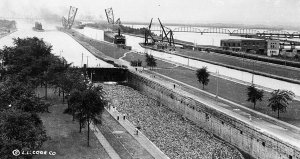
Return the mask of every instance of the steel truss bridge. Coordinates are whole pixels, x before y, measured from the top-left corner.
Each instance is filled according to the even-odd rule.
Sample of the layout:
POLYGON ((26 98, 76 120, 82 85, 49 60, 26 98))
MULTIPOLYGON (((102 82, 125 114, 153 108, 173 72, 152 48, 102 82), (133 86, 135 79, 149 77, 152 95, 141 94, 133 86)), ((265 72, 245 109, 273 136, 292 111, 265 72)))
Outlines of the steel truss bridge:
MULTIPOLYGON (((203 28, 188 26, 184 26, 182 27, 178 27, 173 29, 172 31, 175 32, 182 32, 199 33, 202 35, 208 33, 224 34, 228 34, 233 36, 237 36, 256 37, 269 37, 288 38, 300 38, 300 32, 292 32, 277 30, 264 30, 248 29, 240 28, 238 29, 222 28, 211 27, 207 28, 203 28)), ((161 27, 156 25, 151 27, 151 31, 162 31, 161 27)))

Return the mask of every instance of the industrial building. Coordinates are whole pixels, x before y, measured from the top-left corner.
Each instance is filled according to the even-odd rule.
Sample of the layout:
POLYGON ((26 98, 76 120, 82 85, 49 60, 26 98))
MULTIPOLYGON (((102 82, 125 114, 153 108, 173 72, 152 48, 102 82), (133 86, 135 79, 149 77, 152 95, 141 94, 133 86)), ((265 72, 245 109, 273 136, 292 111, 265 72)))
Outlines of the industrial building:
POLYGON ((267 42, 267 56, 278 56, 280 52, 281 47, 280 42, 281 41, 277 40, 268 39, 267 42))
POLYGON ((260 54, 267 54, 267 42, 266 40, 258 39, 223 39, 222 41, 221 39, 221 44, 220 46, 225 50, 230 50, 238 52, 240 51, 245 52, 260 54))

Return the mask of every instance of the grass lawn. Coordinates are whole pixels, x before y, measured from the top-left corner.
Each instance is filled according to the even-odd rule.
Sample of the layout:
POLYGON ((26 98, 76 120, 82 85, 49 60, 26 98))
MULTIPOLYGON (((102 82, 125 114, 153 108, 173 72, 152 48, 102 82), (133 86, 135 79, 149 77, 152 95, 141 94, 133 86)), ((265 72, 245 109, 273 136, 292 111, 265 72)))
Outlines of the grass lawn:
POLYGON ((211 61, 218 62, 229 65, 236 66, 252 70, 254 69, 254 70, 267 73, 289 78, 300 80, 300 68, 298 71, 284 68, 259 62, 253 62, 249 60, 245 60, 239 59, 235 57, 226 56, 221 54, 215 53, 210 53, 198 51, 186 50, 182 51, 184 50, 177 49, 178 51, 177 53, 188 56, 190 56, 211 61))
POLYGON ((121 49, 123 48, 118 48, 116 45, 110 44, 106 42, 95 40, 86 36, 83 35, 74 30, 65 30, 70 33, 75 37, 79 39, 81 41, 85 42, 94 47, 98 50, 102 52, 107 56, 117 59, 123 56, 124 54, 125 53, 129 51, 130 50, 121 49))
MULTIPOLYGON (((110 159, 110 158, 96 137, 92 131, 90 133, 90 147, 87 147, 87 127, 83 129, 82 133, 79 133, 79 125, 77 121, 72 121, 72 116, 63 113, 67 106, 66 104, 62 104, 62 100, 56 95, 54 95, 53 91, 48 90, 48 95, 49 101, 54 104, 54 105, 49 108, 50 113, 46 113, 40 114, 40 116, 46 129, 47 135, 50 139, 44 143, 41 149, 47 151, 52 151, 57 152, 55 156, 46 155, 42 155, 34 156, 34 158, 39 159, 51 159, 55 158, 60 159, 110 159)), ((38 90, 40 96, 44 96, 44 88, 38 90)))
MULTIPOLYGON (((247 107, 253 109, 253 104, 246 101, 247 96, 246 91, 247 86, 230 81, 222 79, 223 78, 218 78, 219 82, 219 96, 237 103, 247 107)), ((159 69, 154 71, 177 80, 198 88, 202 89, 202 87, 197 80, 195 75, 195 71, 182 67, 177 67, 173 69, 159 69)), ((289 106, 286 113, 280 113, 280 120, 287 122, 296 126, 300 127, 300 102, 294 100, 289 106)), ((266 92, 262 102, 258 102, 255 110, 273 117, 277 117, 277 112, 272 112, 271 108, 267 107, 267 100, 270 96, 270 93, 266 92)), ((217 78, 213 76, 209 76, 210 80, 209 85, 205 86, 204 90, 214 94, 216 94, 217 86, 217 78)), ((186 90, 194 94, 200 93, 198 91, 194 91, 189 89, 186 90)))
MULTIPOLYGON (((145 55, 142 55, 137 53, 129 52, 131 53, 127 53, 125 57, 121 58, 129 62, 134 60, 138 60, 138 59, 142 61, 142 65, 143 67, 147 67, 146 62, 145 63, 146 58, 145 55)), ((157 60, 156 63, 157 61, 157 67, 155 68, 168 68, 175 67, 175 65, 161 60, 157 60)))

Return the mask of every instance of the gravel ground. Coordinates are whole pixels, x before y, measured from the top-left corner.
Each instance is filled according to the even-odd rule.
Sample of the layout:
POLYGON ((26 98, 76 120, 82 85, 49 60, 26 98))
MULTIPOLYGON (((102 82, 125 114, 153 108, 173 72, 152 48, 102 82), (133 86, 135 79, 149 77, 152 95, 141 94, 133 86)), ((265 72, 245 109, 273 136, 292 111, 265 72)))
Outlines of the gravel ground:
POLYGON ((171 158, 178 159, 192 158, 211 159, 214 152, 218 152, 220 158, 235 158, 239 159, 239 156, 235 149, 225 144, 191 122, 182 118, 182 116, 165 107, 160 107, 158 102, 148 97, 129 87, 121 85, 102 85, 105 91, 107 96, 117 108, 118 111, 122 113, 127 114, 128 120, 135 124, 137 126, 141 126, 141 131, 156 145, 167 155, 171 158))

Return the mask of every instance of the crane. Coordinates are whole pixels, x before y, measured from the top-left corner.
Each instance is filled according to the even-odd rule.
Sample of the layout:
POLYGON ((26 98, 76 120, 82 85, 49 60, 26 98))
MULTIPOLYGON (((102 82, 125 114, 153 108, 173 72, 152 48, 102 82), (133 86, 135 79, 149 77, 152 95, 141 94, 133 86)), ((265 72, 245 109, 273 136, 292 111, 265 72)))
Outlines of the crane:
POLYGON ((78 8, 71 6, 70 7, 68 15, 68 19, 67 19, 64 17, 62 17, 62 23, 63 27, 67 29, 71 29, 75 19, 78 9, 78 8))
POLYGON ((115 22, 114 17, 113 9, 111 8, 107 8, 109 9, 105 9, 105 11, 108 23, 111 24, 116 25, 114 24, 121 25, 121 21, 119 17, 115 22))
POLYGON ((152 41, 151 45, 152 44, 154 43, 158 40, 154 39, 154 38, 151 33, 151 29, 152 23, 153 18, 152 18, 148 27, 149 28, 145 28, 145 40, 144 44, 147 45, 149 45, 150 44, 148 40, 149 40, 149 35, 151 37, 152 41))

